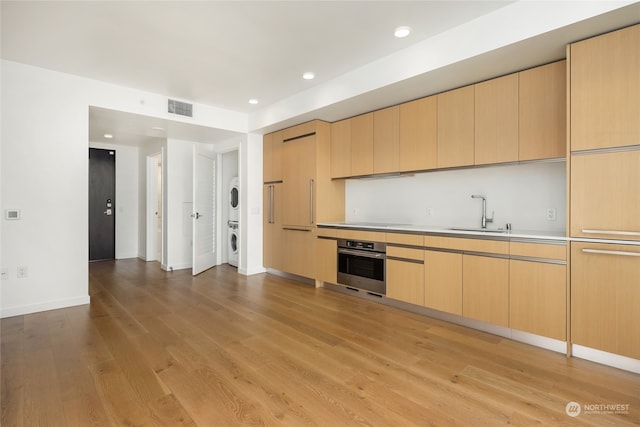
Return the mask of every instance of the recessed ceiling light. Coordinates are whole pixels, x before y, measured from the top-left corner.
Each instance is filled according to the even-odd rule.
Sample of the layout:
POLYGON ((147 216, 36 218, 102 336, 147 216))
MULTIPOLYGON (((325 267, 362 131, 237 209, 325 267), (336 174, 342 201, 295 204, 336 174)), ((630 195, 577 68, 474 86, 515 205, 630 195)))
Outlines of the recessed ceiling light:
POLYGON ((253 105, 255 105, 259 103, 260 102, 256 99, 250 99, 248 102, 253 105))
POLYGON ((113 135, 108 133, 105 133, 103 136, 108 139, 112 139, 113 137, 113 135))
POLYGON ((303 74, 303 79, 310 80, 315 78, 315 74, 312 72, 306 72, 304 73, 303 74))
POLYGON ((400 26, 394 30, 394 36, 398 38, 402 38, 407 36, 411 33, 411 28, 407 26, 400 26))

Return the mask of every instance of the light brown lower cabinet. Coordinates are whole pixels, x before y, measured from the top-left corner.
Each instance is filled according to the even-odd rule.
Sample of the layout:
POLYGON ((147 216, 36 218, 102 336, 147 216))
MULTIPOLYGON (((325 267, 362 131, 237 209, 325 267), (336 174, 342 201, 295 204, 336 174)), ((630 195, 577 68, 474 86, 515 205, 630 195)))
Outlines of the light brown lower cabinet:
POLYGON ((507 327, 509 326, 509 259, 470 255, 464 254, 463 259, 463 316, 485 322, 507 327))
POLYGON ((386 275, 386 297, 422 306, 424 305, 424 271, 423 250, 416 249, 387 246, 386 275), (397 259, 389 258, 390 256, 399 258, 397 259))
POLYGON ((424 305, 430 308, 458 315, 462 315, 462 254, 436 251, 425 251, 425 300, 424 305))
POLYGON ((509 326, 514 329, 552 338, 564 341, 566 340, 567 301, 566 282, 566 265, 518 260, 509 260, 509 326))
POLYGON ((314 230, 311 228, 288 228, 284 227, 282 232, 284 243, 284 271, 293 274, 308 278, 315 278, 316 262, 316 246, 314 230))
POLYGON ((316 280, 333 284, 337 284, 337 240, 318 237, 316 240, 316 280))
POLYGON ((571 242, 571 337, 573 343, 633 358, 640 360, 640 246, 571 242))

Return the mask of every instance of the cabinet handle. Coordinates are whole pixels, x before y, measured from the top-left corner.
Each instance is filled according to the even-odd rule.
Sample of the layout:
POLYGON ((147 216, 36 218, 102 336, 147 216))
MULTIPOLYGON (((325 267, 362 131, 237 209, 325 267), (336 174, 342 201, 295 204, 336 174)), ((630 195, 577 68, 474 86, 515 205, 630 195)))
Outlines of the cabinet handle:
POLYGON ((590 249, 585 248, 581 250, 584 253, 602 254, 609 255, 629 256, 636 257, 640 257, 640 252, 615 251, 606 250, 590 249))
POLYGON ((274 214, 274 186, 270 184, 269 189, 269 215, 268 219, 269 223, 273 224, 275 223, 274 214))
POLYGON ((589 229, 582 229, 582 233, 589 234, 604 234, 615 235, 636 236, 640 236, 640 232, 632 231, 607 230, 589 229))
POLYGON ((309 220, 310 224, 314 224, 313 204, 313 195, 314 183, 314 179, 310 179, 309 182, 310 189, 309 204, 309 220))

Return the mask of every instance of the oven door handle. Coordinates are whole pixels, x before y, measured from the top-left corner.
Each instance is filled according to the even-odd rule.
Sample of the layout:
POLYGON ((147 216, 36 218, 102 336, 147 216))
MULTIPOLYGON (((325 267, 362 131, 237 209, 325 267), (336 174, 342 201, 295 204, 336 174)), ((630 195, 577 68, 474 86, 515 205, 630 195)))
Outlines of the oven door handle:
POLYGON ((339 254, 344 254, 364 257, 367 258, 383 259, 386 258, 386 254, 382 253, 375 253, 363 251, 359 251, 339 248, 338 251, 339 254))

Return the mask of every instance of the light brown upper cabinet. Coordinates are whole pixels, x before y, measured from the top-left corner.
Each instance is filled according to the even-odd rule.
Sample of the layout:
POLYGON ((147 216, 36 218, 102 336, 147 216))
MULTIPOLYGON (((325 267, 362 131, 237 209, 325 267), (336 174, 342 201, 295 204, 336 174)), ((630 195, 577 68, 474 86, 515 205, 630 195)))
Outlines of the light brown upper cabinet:
POLYGON ((316 202, 315 191, 316 167, 315 144, 315 135, 308 135, 293 139, 285 140, 283 152, 284 157, 283 174, 284 181, 283 190, 283 226, 304 226, 309 227, 315 225, 315 211, 314 206, 316 202))
POLYGON ((474 165, 474 86, 468 86, 437 95, 437 167, 441 168, 474 165))
POLYGON ((570 46, 571 122, 571 151, 635 145, 640 144, 640 24, 575 43, 570 46))
POLYGON ((282 141, 283 139, 282 132, 278 131, 270 134, 264 135, 263 140, 263 182, 274 182, 282 180, 282 150, 283 146, 282 141))
POLYGON ((351 176, 351 119, 345 119, 331 124, 331 178, 342 178, 351 176))
POLYGON ((399 120, 399 161, 400 171, 416 171, 436 168, 437 152, 437 96, 431 96, 400 105, 399 120))
POLYGON ((631 150, 627 151, 603 152, 587 152, 571 156, 570 197, 570 225, 571 237, 586 237, 606 239, 640 240, 640 150, 631 150))
POLYGON ((373 114, 373 172, 376 174, 397 172, 399 169, 399 105, 376 111, 373 114))
POLYGON ((566 157, 566 72, 566 61, 561 61, 519 72, 519 160, 529 160, 566 157))
POLYGON ((351 176, 369 175, 372 174, 374 169, 373 142, 373 113, 369 113, 354 117, 351 119, 351 176))
POLYGON ((475 84, 475 164, 486 164, 518 161, 518 73, 475 84))

